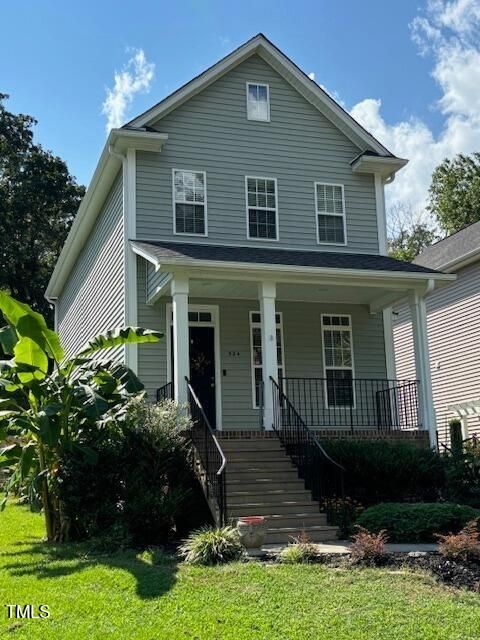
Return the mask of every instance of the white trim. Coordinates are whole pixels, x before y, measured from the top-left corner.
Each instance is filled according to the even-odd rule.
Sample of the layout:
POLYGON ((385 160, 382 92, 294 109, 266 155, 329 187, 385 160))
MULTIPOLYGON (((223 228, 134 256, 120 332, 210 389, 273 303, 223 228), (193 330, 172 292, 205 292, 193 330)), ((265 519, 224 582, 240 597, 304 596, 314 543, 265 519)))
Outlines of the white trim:
MULTIPOLYGON (((137 326, 137 258, 130 245, 129 240, 135 237, 136 229, 136 150, 128 148, 124 162, 125 169, 123 174, 124 180, 124 265, 124 294, 125 298, 124 319, 125 326, 137 326)), ((125 345, 125 364, 138 374, 138 344, 125 345)))
POLYGON ((328 400, 328 391, 327 370, 336 370, 351 371, 352 375, 352 394, 353 404, 351 408, 354 410, 356 409, 356 397, 354 379, 355 381, 355 372, 354 349, 353 337, 352 314, 347 314, 335 313, 322 313, 321 318, 322 359, 323 369, 323 376, 325 380, 325 402, 327 408, 336 409, 341 409, 350 408, 350 405, 340 405, 336 404, 330 407, 328 400), (324 330, 343 331, 348 331, 350 335, 351 363, 351 367, 345 366, 340 366, 326 365, 325 339, 324 334, 324 330), (324 325, 324 317, 329 317, 348 318, 349 322, 348 326, 344 325, 324 325))
POLYGON ((221 60, 156 105, 126 124, 136 127, 141 127, 152 123, 165 115, 204 89, 229 71, 254 54, 258 54, 284 77, 299 92, 338 127, 361 149, 366 147, 382 155, 390 155, 389 151, 356 121, 327 93, 304 73, 262 34, 258 34, 221 60))
POLYGON ((270 97, 269 84, 262 82, 246 81, 246 108, 247 120, 251 121, 266 122, 270 122, 270 97), (267 93, 267 118, 255 118, 249 116, 249 86, 266 87, 267 93))
POLYGON ((207 184, 206 171, 189 169, 176 168, 172 168, 172 201, 173 223, 173 235, 183 236, 204 237, 208 237, 208 226, 207 203, 207 184), (204 199, 203 203, 184 201, 177 201, 175 194, 175 172, 191 173, 203 174, 204 184, 204 199), (204 234, 197 233, 179 232, 176 228, 176 204, 203 205, 204 209, 204 234))
POLYGON ((386 373, 387 380, 396 380, 396 366, 395 357, 394 336, 393 327, 392 308, 388 307, 382 310, 383 316, 384 344, 385 351, 386 373))
POLYGON ((387 255, 388 251, 387 240, 386 217, 385 205, 384 184, 382 177, 379 173, 375 173, 374 178, 377 223, 378 243, 379 253, 382 255, 387 255))
POLYGON ((321 245, 338 246, 347 246, 347 231, 346 220, 345 197, 344 185, 339 183, 331 183, 316 181, 314 183, 315 213, 315 217, 317 238, 317 244, 321 245), (328 242, 320 241, 319 232, 318 215, 341 217, 343 218, 343 224, 344 242, 342 243, 328 242), (342 203, 343 213, 341 214, 330 212, 318 211, 318 202, 317 187, 318 185, 336 187, 340 187, 342 194, 342 203))
POLYGON ((273 177, 259 176, 245 175, 245 193, 246 215, 246 227, 247 239, 253 241, 278 242, 280 238, 279 229, 279 217, 278 194, 278 189, 277 178, 273 177), (254 237, 250 236, 249 225, 249 208, 272 212, 272 207, 263 207, 257 206, 253 207, 249 207, 248 200, 248 179, 259 180, 269 180, 274 182, 275 188, 275 216, 276 238, 270 238, 254 237))
MULTIPOLYGON (((253 338, 253 328, 259 328, 261 331, 262 325, 262 320, 259 322, 253 322, 253 314, 259 314, 261 319, 262 317, 260 310, 251 310, 249 313, 249 331, 250 347, 251 381, 252 403, 252 408, 256 410, 260 408, 256 403, 255 375, 254 371, 259 368, 262 369, 262 365, 255 365, 254 361, 253 338)), ((280 367, 282 370, 283 377, 285 377, 285 351, 284 342, 283 319, 283 312, 275 310, 276 316, 279 316, 280 321, 276 327, 279 326, 280 330, 282 361, 280 367)), ((262 344, 262 359, 263 357, 263 342, 262 344)), ((268 385, 268 381, 264 383, 268 385)))
POLYGON ((396 172, 403 168, 408 163, 407 159, 395 157, 376 156, 361 154, 350 163, 354 174, 380 174, 383 180, 388 180, 392 181, 396 172))
MULTIPOLYGON (((222 431, 222 402, 221 363, 220 319, 219 305, 188 304, 188 311, 209 311, 212 315, 213 322, 198 322, 188 321, 189 326, 205 326, 214 328, 215 369, 215 392, 216 396, 215 400, 216 412, 216 430, 222 431)), ((171 338, 173 318, 173 311, 171 303, 166 303, 166 325, 167 353, 167 381, 172 380, 172 369, 171 364, 172 360, 171 347, 171 338)))

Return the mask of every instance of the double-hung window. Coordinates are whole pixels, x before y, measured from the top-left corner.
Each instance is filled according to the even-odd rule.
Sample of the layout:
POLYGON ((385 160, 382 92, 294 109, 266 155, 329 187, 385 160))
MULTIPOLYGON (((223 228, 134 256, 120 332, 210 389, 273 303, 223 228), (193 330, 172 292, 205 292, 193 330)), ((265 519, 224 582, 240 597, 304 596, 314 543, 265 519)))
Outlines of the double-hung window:
POLYGON ((198 235, 207 236, 206 187, 206 176, 205 172, 173 169, 173 191, 174 213, 174 230, 176 234, 198 235))
POLYGON ((317 237, 318 243, 323 244, 346 245, 346 230, 345 211, 344 190, 343 185, 320 183, 315 183, 315 199, 317 231, 317 237))
POLYGON ((353 348, 351 319, 350 315, 322 315, 321 319, 324 354, 324 367, 326 382, 326 391, 327 403, 329 407, 354 407, 355 403, 354 382, 353 384, 354 375, 353 348))
POLYGON ((267 84, 252 83, 248 82, 246 86, 247 94, 247 119, 250 120, 264 121, 268 122, 270 118, 269 87, 267 84))
POLYGON ((248 239, 274 240, 278 240, 278 218, 277 195, 277 184, 275 178, 252 177, 246 176, 247 223, 248 239))
MULTIPOLYGON (((253 407, 257 408, 261 405, 262 383, 262 348, 261 325, 261 313, 256 311, 250 311, 251 352, 252 380, 252 393, 253 407)), ((276 312, 276 333, 277 353, 278 375, 279 380, 284 377, 284 355, 283 334, 282 313, 276 312)))

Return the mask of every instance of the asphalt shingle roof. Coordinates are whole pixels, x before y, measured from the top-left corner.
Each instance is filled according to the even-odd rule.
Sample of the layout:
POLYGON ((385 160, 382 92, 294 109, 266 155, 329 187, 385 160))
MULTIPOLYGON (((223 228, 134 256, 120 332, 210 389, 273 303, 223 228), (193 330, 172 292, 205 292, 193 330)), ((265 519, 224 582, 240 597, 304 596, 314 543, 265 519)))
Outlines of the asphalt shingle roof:
POLYGON ((357 254, 344 252, 318 251, 303 251, 249 247, 240 247, 174 242, 153 241, 149 242, 132 240, 133 244, 159 262, 166 259, 183 259, 220 262, 232 262, 256 264, 272 264, 276 265, 347 269, 371 270, 393 272, 437 273, 432 269, 419 265, 400 261, 386 256, 370 254, 357 254))
POLYGON ((434 269, 439 269, 452 262, 460 259, 474 251, 480 249, 480 222, 476 222, 428 247, 413 261, 416 265, 434 269))

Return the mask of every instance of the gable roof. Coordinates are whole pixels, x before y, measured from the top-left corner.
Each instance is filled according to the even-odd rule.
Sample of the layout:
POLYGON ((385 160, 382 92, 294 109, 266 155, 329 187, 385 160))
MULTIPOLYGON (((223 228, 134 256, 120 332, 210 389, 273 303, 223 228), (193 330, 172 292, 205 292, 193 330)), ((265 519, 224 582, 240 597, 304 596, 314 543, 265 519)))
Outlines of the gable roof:
POLYGON ((368 150, 382 157, 396 157, 364 128, 323 89, 304 72, 263 34, 259 33, 242 45, 158 103, 126 124, 125 127, 147 127, 163 117, 253 55, 258 54, 287 81, 348 137, 362 151, 368 150))
POLYGON ((470 225, 424 249, 420 255, 414 261, 415 264, 426 267, 446 271, 455 271, 462 267, 480 258, 480 221, 470 225))

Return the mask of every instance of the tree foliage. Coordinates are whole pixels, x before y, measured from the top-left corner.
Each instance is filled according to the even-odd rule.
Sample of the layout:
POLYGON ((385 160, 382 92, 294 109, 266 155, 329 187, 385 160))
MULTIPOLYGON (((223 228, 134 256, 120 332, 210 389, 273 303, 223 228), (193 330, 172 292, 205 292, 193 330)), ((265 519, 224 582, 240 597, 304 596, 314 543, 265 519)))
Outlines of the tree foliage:
POLYGON ((156 342, 163 336, 158 332, 129 327, 94 338, 78 355, 66 360, 59 336, 48 328, 44 317, 0 290, 0 310, 9 326, 0 332, 0 342, 3 351, 12 355, 12 359, 0 361, 0 442, 4 443, 0 449, 0 466, 10 470, 5 492, 22 489, 27 491, 31 502, 38 499, 44 511, 48 540, 61 540, 64 536, 64 523, 61 506, 53 490, 58 475, 60 462, 66 451, 88 458, 93 456, 92 449, 81 443, 86 432, 125 415, 129 401, 143 390, 143 385, 132 371, 119 362, 100 362, 94 359, 99 352, 122 344, 156 342))
POLYGON ((433 172, 431 185, 429 191, 429 211, 435 215, 440 226, 447 235, 451 234, 471 224, 480 220, 480 153, 476 152, 470 155, 459 154, 452 159, 445 159, 433 172))
POLYGON ((403 229, 394 237, 388 240, 388 247, 389 255, 399 260, 411 262, 428 246, 435 242, 438 238, 437 234, 425 224, 419 223, 408 229, 403 229))
POLYGON ((0 236, 2 240, 2 248, 0 252, 0 290, 4 289, 16 298, 24 300, 36 310, 50 318, 52 312, 43 295, 50 276, 85 190, 69 173, 66 162, 33 142, 33 130, 36 120, 29 115, 13 114, 7 110, 4 103, 8 96, 0 92, 0 236))

